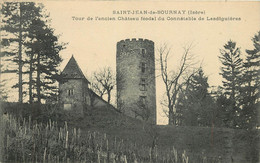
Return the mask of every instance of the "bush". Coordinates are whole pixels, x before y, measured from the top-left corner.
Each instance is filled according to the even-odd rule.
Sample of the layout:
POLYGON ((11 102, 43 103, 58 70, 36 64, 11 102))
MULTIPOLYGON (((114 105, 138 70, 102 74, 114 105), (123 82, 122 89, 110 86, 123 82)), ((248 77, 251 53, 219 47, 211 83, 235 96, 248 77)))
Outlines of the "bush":
POLYGON ((22 119, 26 118, 31 117, 31 120, 34 121, 45 123, 46 123, 50 120, 55 121, 62 123, 66 120, 66 116, 58 104, 36 104, 38 103, 32 104, 27 104, 11 103, 7 102, 2 104, 2 113, 6 114, 10 114, 17 118, 22 119))

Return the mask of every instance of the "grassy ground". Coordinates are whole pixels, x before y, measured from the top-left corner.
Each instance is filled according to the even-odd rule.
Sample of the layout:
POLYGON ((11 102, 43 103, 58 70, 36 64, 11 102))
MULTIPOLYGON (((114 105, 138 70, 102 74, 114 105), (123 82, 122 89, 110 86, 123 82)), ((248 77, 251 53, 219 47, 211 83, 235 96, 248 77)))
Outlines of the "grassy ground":
POLYGON ((228 162, 232 160, 238 162, 258 162, 259 140, 260 131, 250 131, 229 129, 225 128, 195 127, 183 126, 179 127, 167 126, 152 126, 137 120, 122 115, 108 108, 97 108, 89 115, 79 121, 71 122, 72 127, 73 126, 79 127, 86 131, 89 130, 93 130, 105 133, 112 137, 116 136, 142 145, 150 146, 156 143, 159 148, 166 149, 174 147, 180 151, 186 150, 190 157, 200 157, 203 155, 214 158, 218 157, 228 162))
POLYGON ((165 150, 175 148, 180 152, 187 151, 188 156, 194 160, 198 157, 219 158, 224 162, 245 162, 259 162, 259 131, 251 131, 237 130, 222 128, 192 127, 153 126, 143 122, 123 115, 111 108, 96 108, 88 111, 84 117, 74 117, 69 113, 64 117, 60 112, 56 113, 55 109, 43 108, 39 111, 36 110, 34 106, 27 105, 18 107, 14 104, 9 105, 5 105, 13 114, 27 116, 31 114, 39 121, 45 121, 50 118, 57 121, 63 126, 65 120, 69 120, 67 125, 71 128, 80 128, 82 131, 82 136, 87 136, 89 131, 97 131, 100 133, 106 133, 108 137, 109 141, 113 141, 116 137, 125 141, 135 143, 139 146, 146 146, 150 147, 156 144, 159 149, 163 149, 165 150), (26 109, 28 111, 21 111, 26 109))

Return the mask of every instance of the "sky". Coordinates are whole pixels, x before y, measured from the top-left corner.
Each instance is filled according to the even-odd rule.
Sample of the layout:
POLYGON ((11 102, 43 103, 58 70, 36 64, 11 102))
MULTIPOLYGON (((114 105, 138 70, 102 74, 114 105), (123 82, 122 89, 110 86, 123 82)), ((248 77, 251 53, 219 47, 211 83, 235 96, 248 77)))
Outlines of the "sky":
MULTIPOLYGON (((242 55, 245 55, 245 49, 253 49, 251 38, 260 30, 260 2, 159 2, 134 2, 128 1, 124 2, 100 1, 44 1, 46 12, 49 12, 52 20, 51 26, 55 29, 55 33, 60 35, 60 41, 68 43, 67 48, 60 53, 63 59, 60 69, 62 70, 72 55, 74 56, 85 75, 89 78, 92 72, 97 70, 105 66, 110 66, 115 72, 116 62, 116 42, 129 38, 142 38, 151 40, 155 42, 155 50, 165 43, 170 46, 172 50, 171 57, 169 62, 174 70, 183 52, 183 46, 193 44, 192 53, 196 54, 196 59, 202 63, 204 72, 209 78, 209 85, 214 86, 221 85, 220 64, 218 57, 220 53, 219 51, 227 41, 232 40, 237 42, 237 46, 241 48, 242 55), (146 10, 156 12, 169 11, 176 12, 173 14, 113 14, 114 11, 131 10, 137 12, 146 10), (115 17, 116 20, 119 17, 128 17, 139 18, 139 21, 124 21, 120 20, 112 21, 96 21, 95 17, 115 17), (168 17, 172 19, 175 17, 197 18, 193 21, 181 21, 167 20, 168 17), (220 21, 211 19, 218 17, 233 17, 241 20, 220 21), (141 17, 152 18, 156 17, 156 21, 140 21, 141 17), (76 20, 72 17, 80 18, 84 17, 84 20, 76 20), (200 12, 203 14, 189 14, 192 10, 192 13, 200 12), (158 21, 159 17, 164 18, 164 21, 158 21), (197 20, 200 16, 203 20, 197 20), (95 20, 87 20, 91 18, 95 20)), ((167 123, 167 119, 162 111, 162 107, 159 104, 164 92, 164 88, 161 79, 157 77, 156 82, 157 110, 158 124, 163 124, 167 123)), ((158 55, 156 51, 155 55, 158 55)))

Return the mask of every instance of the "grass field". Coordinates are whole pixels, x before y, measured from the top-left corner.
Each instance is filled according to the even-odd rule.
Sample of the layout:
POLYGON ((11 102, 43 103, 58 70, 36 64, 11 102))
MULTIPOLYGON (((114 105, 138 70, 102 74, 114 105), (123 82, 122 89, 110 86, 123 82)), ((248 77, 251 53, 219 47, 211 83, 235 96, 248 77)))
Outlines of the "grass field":
POLYGON ((258 162, 257 158, 259 149, 257 145, 259 141, 259 132, 255 133, 247 131, 218 128, 192 127, 153 126, 137 120, 124 116, 110 108, 96 108, 87 113, 84 117, 80 117, 62 116, 56 113, 44 115, 39 115, 38 120, 35 112, 34 117, 29 118, 28 114, 5 114, 5 129, 0 131, 5 131, 3 142, 5 148, 1 150, 6 153, 3 159, 15 161, 20 160, 24 162, 36 162, 36 160, 40 162, 101 162, 193 162, 231 162, 233 159, 236 162, 258 162))

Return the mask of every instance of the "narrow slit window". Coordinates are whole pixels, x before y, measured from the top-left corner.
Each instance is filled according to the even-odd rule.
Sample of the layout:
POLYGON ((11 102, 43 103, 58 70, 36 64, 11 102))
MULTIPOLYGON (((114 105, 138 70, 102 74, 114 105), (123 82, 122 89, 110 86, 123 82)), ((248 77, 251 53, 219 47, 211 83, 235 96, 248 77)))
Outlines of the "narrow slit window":
POLYGON ((71 110, 72 108, 72 104, 64 104, 64 110, 71 110))
POLYGON ((142 105, 146 105, 146 96, 140 96, 139 98, 140 102, 142 105))
POLYGON ((146 80, 143 78, 142 77, 140 84, 140 89, 141 91, 145 91, 146 89, 146 80))
POLYGON ((68 96, 72 96, 74 94, 74 90, 72 89, 70 89, 66 92, 68 92, 68 96))
POLYGON ((146 49, 141 49, 141 53, 143 57, 145 57, 146 51, 146 49))
POLYGON ((141 84, 141 91, 145 91, 146 89, 146 85, 145 84, 141 84))
POLYGON ((143 61, 141 64, 141 69, 142 73, 145 73, 146 69, 146 65, 143 61))

